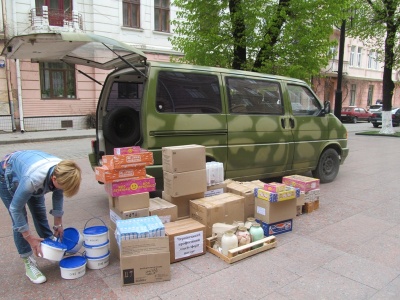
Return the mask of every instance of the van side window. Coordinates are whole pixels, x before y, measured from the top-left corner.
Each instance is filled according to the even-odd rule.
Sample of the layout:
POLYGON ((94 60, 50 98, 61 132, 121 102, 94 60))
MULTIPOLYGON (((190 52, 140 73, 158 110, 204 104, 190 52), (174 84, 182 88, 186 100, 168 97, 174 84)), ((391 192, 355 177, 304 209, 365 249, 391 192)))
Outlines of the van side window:
POLYGON ((113 82, 113 84, 110 92, 109 97, 107 104, 106 111, 110 111, 118 107, 125 106, 133 108, 137 111, 140 111, 140 107, 143 90, 143 83, 125 82, 113 82))
POLYGON ((309 89, 303 86, 288 84, 288 91, 291 104, 292 110, 293 115, 316 115, 322 109, 321 105, 319 101, 309 89))
POLYGON ((185 72, 176 72, 162 71, 158 73, 158 78, 156 94, 156 108, 159 113, 180 113, 197 114, 222 113, 222 105, 218 77, 215 75, 209 75, 185 72))
POLYGON ((227 77, 226 80, 227 93, 229 100, 229 110, 231 113, 244 114, 270 114, 279 115, 283 114, 282 97, 279 83, 266 80, 256 80, 247 78, 227 77))

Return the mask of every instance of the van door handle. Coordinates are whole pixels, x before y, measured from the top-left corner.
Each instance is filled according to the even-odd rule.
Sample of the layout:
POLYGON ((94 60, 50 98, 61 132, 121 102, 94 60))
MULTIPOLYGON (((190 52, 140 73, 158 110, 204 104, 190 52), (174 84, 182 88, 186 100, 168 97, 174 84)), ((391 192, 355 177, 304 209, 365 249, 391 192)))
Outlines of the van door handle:
POLYGON ((290 127, 293 129, 295 126, 295 122, 293 118, 289 118, 290 127))
POLYGON ((285 122, 286 124, 285 119, 286 118, 281 118, 281 122, 282 128, 285 128, 285 122))

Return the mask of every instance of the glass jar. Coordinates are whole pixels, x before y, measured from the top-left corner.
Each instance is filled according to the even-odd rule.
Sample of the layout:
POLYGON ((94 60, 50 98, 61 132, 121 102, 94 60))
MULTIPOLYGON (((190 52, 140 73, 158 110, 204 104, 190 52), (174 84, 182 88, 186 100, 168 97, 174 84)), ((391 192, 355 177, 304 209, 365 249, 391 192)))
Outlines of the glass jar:
MULTIPOLYGON (((256 224, 254 224, 250 229, 250 234, 253 242, 260 240, 264 238, 264 232, 260 224, 258 223, 256 224)), ((262 246, 262 244, 258 244, 260 245, 253 246, 252 249, 254 249, 258 248, 262 246)))
MULTIPOLYGON (((242 246, 251 243, 251 236, 249 232, 245 226, 240 226, 236 232, 236 235, 238 239, 238 246, 242 246)), ((250 248, 238 252, 238 253, 242 253, 246 252, 250 250, 250 248)))
POLYGON ((245 223, 245 227, 249 230, 253 224, 257 224, 256 220, 254 220, 256 219, 252 217, 248 217, 245 223))
POLYGON ((223 255, 228 256, 228 250, 239 247, 238 246, 238 241, 237 237, 233 231, 228 231, 224 233, 221 239, 221 243, 222 253, 223 255))

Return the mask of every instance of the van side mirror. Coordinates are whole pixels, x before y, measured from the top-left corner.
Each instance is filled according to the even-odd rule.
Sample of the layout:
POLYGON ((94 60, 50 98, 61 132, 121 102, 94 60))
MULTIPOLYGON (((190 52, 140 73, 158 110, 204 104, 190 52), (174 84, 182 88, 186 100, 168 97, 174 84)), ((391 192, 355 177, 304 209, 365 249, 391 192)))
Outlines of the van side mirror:
POLYGON ((329 114, 330 112, 330 101, 325 101, 324 104, 324 108, 325 114, 329 114))

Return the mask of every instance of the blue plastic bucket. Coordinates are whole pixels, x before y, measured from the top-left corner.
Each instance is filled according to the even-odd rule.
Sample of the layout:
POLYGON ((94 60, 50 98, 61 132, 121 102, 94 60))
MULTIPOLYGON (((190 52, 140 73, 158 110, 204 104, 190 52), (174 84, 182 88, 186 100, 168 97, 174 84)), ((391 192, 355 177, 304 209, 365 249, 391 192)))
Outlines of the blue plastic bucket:
POLYGON ((85 257, 81 256, 71 256, 65 258, 61 260, 59 264, 61 272, 61 277, 65 279, 75 279, 81 277, 85 274, 87 261, 85 257))
POLYGON ((81 233, 75 228, 69 227, 70 228, 66 228, 65 227, 62 241, 67 247, 67 248, 66 252, 70 254, 74 254, 80 250, 83 244, 84 239, 81 233))

